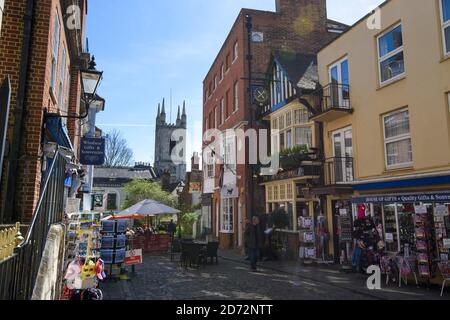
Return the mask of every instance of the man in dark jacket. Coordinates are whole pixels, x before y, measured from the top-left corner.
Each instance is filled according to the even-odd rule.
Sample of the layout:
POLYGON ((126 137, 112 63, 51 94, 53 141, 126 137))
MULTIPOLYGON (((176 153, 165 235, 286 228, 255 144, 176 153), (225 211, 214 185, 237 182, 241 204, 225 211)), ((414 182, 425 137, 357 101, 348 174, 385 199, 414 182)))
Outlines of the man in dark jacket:
POLYGON ((257 262, 260 250, 263 242, 260 222, 259 218, 255 215, 252 219, 252 223, 247 225, 245 232, 245 240, 248 250, 251 266, 251 271, 257 271, 257 262))

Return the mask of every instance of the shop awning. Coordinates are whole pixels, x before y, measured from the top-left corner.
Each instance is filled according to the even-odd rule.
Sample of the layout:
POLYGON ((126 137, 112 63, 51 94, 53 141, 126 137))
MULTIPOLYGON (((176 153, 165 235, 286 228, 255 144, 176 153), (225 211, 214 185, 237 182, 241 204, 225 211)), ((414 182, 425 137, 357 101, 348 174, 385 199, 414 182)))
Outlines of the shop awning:
POLYGON ((47 137, 49 138, 51 142, 55 142, 59 145, 68 149, 73 150, 73 147, 66 128, 60 116, 56 114, 47 115, 46 124, 47 137))
POLYGON ((437 185, 450 184, 450 175, 439 175, 441 176, 424 177, 404 179, 393 180, 374 182, 361 183, 357 183, 353 184, 353 189, 357 191, 379 190, 384 189, 404 188, 419 187, 437 185))

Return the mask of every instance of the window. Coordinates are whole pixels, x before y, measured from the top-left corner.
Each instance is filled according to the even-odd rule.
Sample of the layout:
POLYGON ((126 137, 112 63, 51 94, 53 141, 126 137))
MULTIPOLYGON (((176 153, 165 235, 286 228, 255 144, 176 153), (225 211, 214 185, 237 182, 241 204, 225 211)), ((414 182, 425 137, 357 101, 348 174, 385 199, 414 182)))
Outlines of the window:
POLYGON ((221 80, 220 78, 221 82, 224 78, 225 72, 225 67, 223 63, 222 62, 221 69, 221 80))
POLYGON ((295 124, 305 124, 309 122, 309 120, 310 114, 306 108, 301 109, 295 110, 295 124))
POLYGON ((207 152, 206 157, 206 176, 209 180, 210 179, 214 178, 214 158, 212 154, 212 152, 207 152))
POLYGON ((230 115, 230 90, 227 90, 226 93, 226 118, 228 119, 230 115))
POLYGON ((117 202, 117 194, 113 193, 115 194, 108 194, 107 197, 107 210, 112 211, 116 210, 118 209, 117 202))
POLYGON ((58 110, 61 112, 63 109, 64 93, 65 95, 64 88, 65 75, 66 67, 66 50, 67 49, 63 48, 62 56, 61 69, 60 81, 59 85, 58 100, 58 110))
POLYGON ((279 119, 279 129, 282 130, 286 127, 285 126, 284 116, 281 116, 279 119))
POLYGON ((234 200, 232 199, 222 199, 222 207, 221 228, 221 232, 224 233, 233 233, 233 205, 234 200))
POLYGON ((444 52, 445 56, 450 55, 450 0, 440 0, 441 14, 442 12, 441 18, 442 16, 442 27, 444 48, 444 52))
POLYGON ((50 87, 55 91, 57 72, 58 55, 59 51, 60 28, 60 25, 58 12, 56 12, 55 19, 55 25, 53 37, 52 48, 52 53, 51 72, 50 87))
POLYGON ((225 138, 225 151, 224 155, 225 171, 231 171, 235 172, 236 170, 236 155, 235 142, 235 138, 233 137, 229 137, 225 138))
POLYGON ((221 125, 223 125, 225 120, 225 103, 224 98, 222 98, 220 104, 221 120, 221 125))
POLYGON ((286 127, 290 127, 292 124, 292 114, 290 111, 286 113, 286 127))
POLYGON ((292 147, 292 131, 290 130, 289 129, 286 133, 286 147, 287 149, 291 149, 292 147))
POLYGON ((239 108, 239 84, 237 80, 234 85, 234 111, 237 111, 239 108))
POLYGON ((301 128, 296 128, 295 135, 296 133, 295 140, 296 146, 301 146, 305 145, 309 147, 309 149, 312 145, 312 128, 310 127, 303 127, 301 128))
POLYGON ((280 133, 280 151, 286 150, 285 149, 285 135, 284 133, 280 133))
POLYGON ((226 57, 225 65, 226 71, 228 71, 230 67, 230 54, 227 54, 226 57))
POLYGON ((214 129, 218 128, 217 127, 217 107, 215 107, 214 110, 214 129))
POLYGON ((391 30, 386 33, 382 35, 378 38, 378 46, 380 78, 381 84, 386 83, 388 81, 396 79, 403 75, 405 72, 403 47, 402 26, 398 25, 391 30))
POLYGON ((218 85, 218 78, 216 74, 214 77, 214 89, 215 91, 218 85))
POLYGON ((234 46, 233 55, 233 62, 237 60, 239 51, 238 42, 235 42, 234 46))
POLYGON ((348 59, 344 58, 329 68, 329 73, 331 88, 331 101, 333 107, 346 108, 350 108, 350 104, 349 101, 350 97, 349 86, 349 68, 348 59))
POLYGON ((386 164, 388 169, 411 166, 413 161, 412 152, 412 145, 410 132, 409 115, 409 110, 403 110, 383 116, 386 160, 386 164))

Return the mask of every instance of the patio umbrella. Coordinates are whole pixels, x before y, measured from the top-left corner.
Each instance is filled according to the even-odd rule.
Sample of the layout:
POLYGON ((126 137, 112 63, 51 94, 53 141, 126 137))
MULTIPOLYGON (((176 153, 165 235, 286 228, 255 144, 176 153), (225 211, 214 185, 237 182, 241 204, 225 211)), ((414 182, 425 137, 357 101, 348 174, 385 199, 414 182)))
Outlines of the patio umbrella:
POLYGON ((144 200, 116 215, 114 218, 119 219, 123 217, 139 216, 143 218, 148 217, 154 217, 162 215, 173 215, 178 214, 181 212, 178 210, 170 207, 160 203, 154 200, 144 200))
POLYGON ((140 220, 145 219, 145 216, 137 214, 129 214, 131 215, 115 216, 110 216, 105 220, 140 220))

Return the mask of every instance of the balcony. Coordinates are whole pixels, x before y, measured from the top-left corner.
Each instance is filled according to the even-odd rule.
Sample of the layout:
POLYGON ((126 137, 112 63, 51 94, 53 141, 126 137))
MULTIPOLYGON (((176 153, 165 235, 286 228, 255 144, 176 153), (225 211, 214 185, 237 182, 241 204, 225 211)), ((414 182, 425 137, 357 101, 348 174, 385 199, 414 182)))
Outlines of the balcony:
POLYGON ((265 183, 275 181, 291 179, 298 181, 319 180, 322 176, 322 168, 323 164, 319 159, 318 149, 307 149, 307 147, 301 148, 295 147, 291 149, 280 152, 280 168, 278 172, 272 176, 263 176, 261 182, 265 183))
POLYGON ((351 184, 354 180, 354 162, 353 158, 349 157, 343 158, 336 157, 327 159, 323 163, 323 185, 319 187, 315 188, 314 193, 318 195, 333 194, 347 193, 352 192, 351 184))
POLYGON ((353 113, 353 109, 350 102, 350 89, 349 85, 335 83, 331 83, 319 90, 314 93, 315 99, 314 107, 317 111, 317 113, 311 117, 311 120, 321 122, 330 122, 345 116, 353 113))

